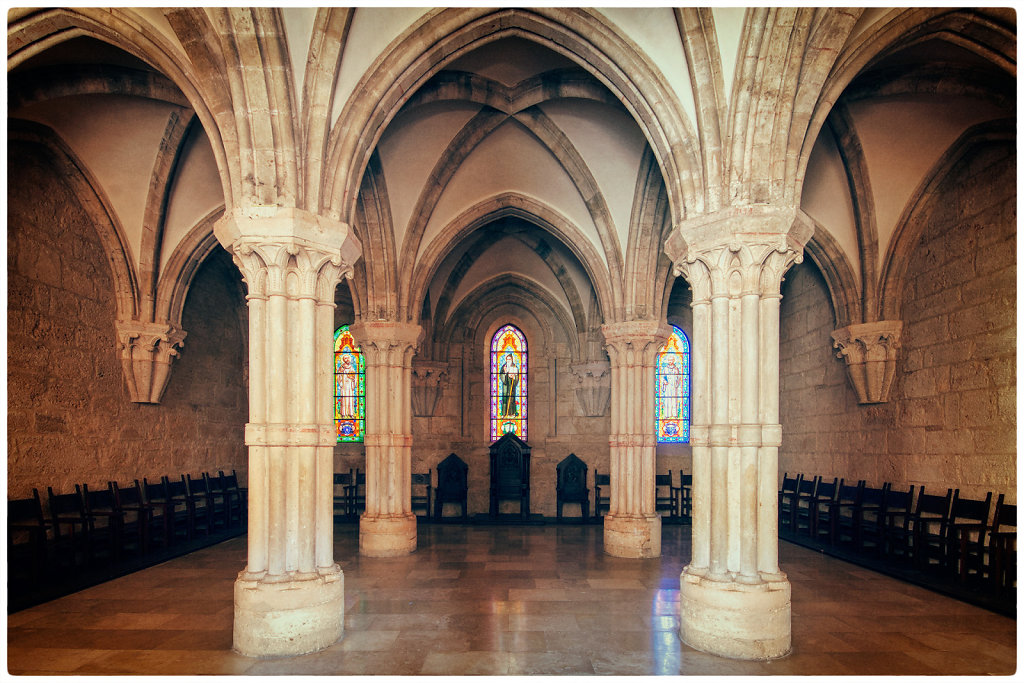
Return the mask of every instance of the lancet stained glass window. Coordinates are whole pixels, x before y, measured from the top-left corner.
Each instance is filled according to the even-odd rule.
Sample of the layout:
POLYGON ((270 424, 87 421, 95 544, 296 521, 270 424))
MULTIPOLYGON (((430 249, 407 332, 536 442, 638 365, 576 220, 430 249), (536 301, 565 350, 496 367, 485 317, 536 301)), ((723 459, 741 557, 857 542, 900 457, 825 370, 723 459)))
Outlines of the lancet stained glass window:
POLYGON ((510 431, 525 441, 527 437, 527 390, 528 368, 527 342, 523 332, 513 325, 507 323, 492 336, 490 357, 491 369, 490 427, 490 435, 492 442, 510 431))
POLYGON ((335 363, 334 377, 335 381, 335 419, 338 442, 363 442, 365 430, 365 359, 350 332, 348 325, 337 328, 334 337, 335 363))
POLYGON ((688 443, 690 423, 690 352, 688 340, 684 332, 672 325, 672 334, 657 355, 656 368, 656 412, 657 442, 669 442, 688 443))

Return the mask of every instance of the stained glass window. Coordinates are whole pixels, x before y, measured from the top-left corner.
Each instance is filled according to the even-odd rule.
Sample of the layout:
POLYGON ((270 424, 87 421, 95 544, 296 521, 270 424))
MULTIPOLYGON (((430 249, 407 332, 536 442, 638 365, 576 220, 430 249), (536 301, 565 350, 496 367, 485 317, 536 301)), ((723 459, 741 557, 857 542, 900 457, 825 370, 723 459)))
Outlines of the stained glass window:
POLYGON ((527 343, 524 334, 514 325, 508 324, 499 329, 492 338, 490 351, 491 375, 490 414, 490 436, 492 441, 496 440, 504 434, 511 432, 525 441, 527 437, 527 343))
POLYGON ((335 418, 338 442, 363 442, 365 430, 365 359, 350 332, 348 326, 344 325, 337 329, 334 336, 335 364, 335 418))
POLYGON ((658 442, 669 442, 688 443, 690 422, 690 353, 688 340, 684 332, 677 327, 672 326, 673 332, 658 354, 656 364, 656 421, 658 442))

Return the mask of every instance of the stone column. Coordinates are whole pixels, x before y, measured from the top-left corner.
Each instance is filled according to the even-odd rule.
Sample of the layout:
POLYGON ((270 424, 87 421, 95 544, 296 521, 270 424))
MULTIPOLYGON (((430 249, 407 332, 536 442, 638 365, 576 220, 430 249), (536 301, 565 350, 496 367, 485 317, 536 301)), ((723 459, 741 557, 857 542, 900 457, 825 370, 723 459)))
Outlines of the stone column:
POLYGON ((850 325, 832 332, 834 347, 839 350, 837 356, 846 360, 849 378, 858 396, 859 404, 883 403, 888 401, 901 342, 902 321, 890 320, 850 325))
POLYGON ((686 277, 693 290, 693 311, 691 444, 693 452, 693 498, 692 559, 681 575, 681 639, 693 647, 721 656, 745 659, 769 659, 787 655, 791 646, 790 584, 778 565, 777 479, 781 427, 779 423, 779 319, 780 287, 784 272, 802 257, 803 247, 813 230, 797 210, 751 205, 689 220, 674 230, 665 246, 678 274, 686 277))
POLYGON ((422 328, 414 324, 374 321, 356 323, 350 326, 351 333, 358 342, 366 360, 366 432, 364 441, 366 456, 366 508, 360 519, 359 544, 361 554, 376 557, 404 556, 415 551, 417 543, 417 521, 411 509, 412 379, 412 358, 423 335, 422 328))
POLYGON ((661 517, 655 513, 655 452, 656 442, 654 404, 655 356, 670 336, 671 330, 666 324, 655 321, 641 320, 606 325, 602 327, 611 364, 611 404, 610 455, 611 497, 609 513, 604 518, 604 551, 613 556, 631 558, 653 558, 661 555, 661 517))
POLYGON ((333 419, 333 323, 335 287, 343 276, 351 274, 352 263, 359 257, 360 246, 347 226, 294 208, 260 207, 228 213, 214 226, 217 239, 231 251, 247 285, 249 317, 249 420, 244 434, 249 451, 249 516, 247 564, 235 582, 234 650, 248 656, 300 655, 327 647, 342 637, 344 618, 343 574, 333 558, 333 515, 332 490, 334 430, 333 419))
POLYGON ((122 366, 131 401, 141 403, 159 403, 169 380, 171 363, 178 355, 187 333, 168 323, 145 322, 134 320, 117 320, 116 327, 122 366))

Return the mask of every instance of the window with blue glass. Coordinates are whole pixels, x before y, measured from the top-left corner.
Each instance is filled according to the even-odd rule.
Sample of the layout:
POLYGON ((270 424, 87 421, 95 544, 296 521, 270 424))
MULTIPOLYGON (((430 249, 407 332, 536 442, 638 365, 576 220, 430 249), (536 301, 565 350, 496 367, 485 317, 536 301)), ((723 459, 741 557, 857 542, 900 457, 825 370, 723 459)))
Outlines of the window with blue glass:
POLYGON ((656 363, 656 401, 655 405, 657 436, 658 443, 688 443, 690 427, 690 351, 688 339, 683 331, 672 325, 672 333, 668 340, 658 353, 656 363))

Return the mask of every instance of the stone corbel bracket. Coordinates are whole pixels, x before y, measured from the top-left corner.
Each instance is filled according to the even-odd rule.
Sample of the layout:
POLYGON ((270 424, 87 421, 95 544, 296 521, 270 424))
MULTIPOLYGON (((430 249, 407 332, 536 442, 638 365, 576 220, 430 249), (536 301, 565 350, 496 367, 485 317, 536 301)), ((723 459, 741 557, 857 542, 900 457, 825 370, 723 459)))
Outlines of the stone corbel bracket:
POLYGON ((862 405, 888 402, 901 342, 902 321, 877 321, 852 325, 835 330, 831 335, 834 341, 833 346, 838 349, 837 357, 845 359, 850 380, 862 405))
POLYGON ((115 322, 122 366, 131 402, 156 404, 160 402, 169 380, 171 362, 179 353, 187 333, 167 323, 151 323, 132 320, 115 322))
POLYGON ((413 414, 418 417, 433 417, 449 372, 449 366, 447 362, 427 361, 416 361, 412 367, 412 378, 411 395, 413 414))
POLYGON ((591 417, 599 417, 607 414, 610 404, 611 389, 610 366, 609 361, 592 361, 570 365, 570 372, 578 379, 578 385, 575 391, 579 408, 584 416, 591 417))

